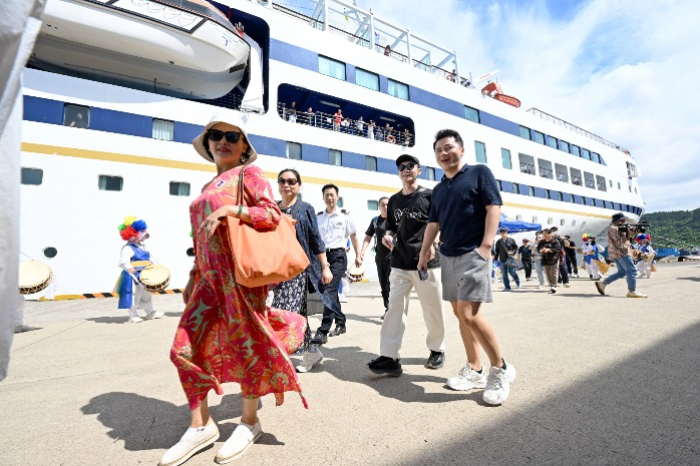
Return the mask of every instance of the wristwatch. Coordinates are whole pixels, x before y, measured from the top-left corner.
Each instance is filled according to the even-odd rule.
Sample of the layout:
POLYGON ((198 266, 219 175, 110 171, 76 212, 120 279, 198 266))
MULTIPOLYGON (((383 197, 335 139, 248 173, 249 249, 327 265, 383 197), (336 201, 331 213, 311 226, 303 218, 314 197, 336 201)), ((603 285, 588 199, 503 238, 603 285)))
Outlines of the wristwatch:
POLYGON ((322 264, 322 269, 327 267, 330 268, 330 264, 327 262, 322 264))

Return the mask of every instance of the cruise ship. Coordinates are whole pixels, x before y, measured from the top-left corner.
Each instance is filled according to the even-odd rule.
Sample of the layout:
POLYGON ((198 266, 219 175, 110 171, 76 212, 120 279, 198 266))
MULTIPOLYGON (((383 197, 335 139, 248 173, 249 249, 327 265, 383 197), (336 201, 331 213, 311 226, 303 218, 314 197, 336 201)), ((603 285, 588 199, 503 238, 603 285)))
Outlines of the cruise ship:
MULTIPOLYGON (((185 285, 193 256, 188 205, 214 174, 214 167, 197 156, 190 143, 214 113, 224 108, 243 113, 259 161, 276 190, 276 174, 283 168, 297 168, 303 179, 303 199, 322 211, 321 185, 332 182, 339 186, 342 207, 350 211, 361 236, 378 212, 377 200, 401 189, 394 160, 402 153, 412 154, 422 162, 421 184, 431 188, 443 175, 432 153, 433 138, 438 129, 453 128, 463 135, 468 164, 487 164, 499 182, 506 217, 555 227, 579 240, 583 233, 601 233, 618 210, 637 220, 644 211, 636 163, 627 149, 538 109, 522 110, 518 99, 504 93, 492 75, 476 77, 462 68, 455 52, 352 3, 336 0, 281 1, 127 0, 48 0, 41 30, 23 78, 24 108, 22 147, 21 259, 48 263, 55 277, 49 298, 61 299, 108 294, 116 281, 121 240, 116 227, 128 216, 145 219, 151 236, 147 243, 154 259, 172 270, 171 286, 177 290, 185 285)), ((366 258, 368 278, 376 277, 373 260, 366 258)))

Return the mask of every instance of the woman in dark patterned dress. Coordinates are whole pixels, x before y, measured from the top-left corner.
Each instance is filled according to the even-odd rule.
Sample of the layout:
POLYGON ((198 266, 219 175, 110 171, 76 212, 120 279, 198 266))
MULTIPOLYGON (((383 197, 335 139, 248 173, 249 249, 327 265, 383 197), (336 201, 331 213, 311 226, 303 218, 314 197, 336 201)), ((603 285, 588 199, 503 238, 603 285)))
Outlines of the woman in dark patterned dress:
MULTIPOLYGON (((297 221, 296 226, 297 239, 309 258, 310 266, 302 273, 290 280, 276 285, 273 290, 274 294, 273 307, 290 311, 307 317, 307 300, 308 290, 307 281, 311 283, 316 291, 322 291, 324 285, 330 283, 332 276, 325 252, 325 245, 320 236, 315 213, 311 205, 302 201, 299 195, 302 183, 299 173, 293 169, 285 169, 278 174, 278 185, 282 200, 279 204, 280 210, 285 214, 289 215, 297 221)), ((307 324, 304 341, 298 352, 303 354, 302 363, 296 367, 298 372, 303 373, 310 371, 314 364, 320 362, 323 356, 319 348, 315 345, 310 345, 311 335, 307 324)))

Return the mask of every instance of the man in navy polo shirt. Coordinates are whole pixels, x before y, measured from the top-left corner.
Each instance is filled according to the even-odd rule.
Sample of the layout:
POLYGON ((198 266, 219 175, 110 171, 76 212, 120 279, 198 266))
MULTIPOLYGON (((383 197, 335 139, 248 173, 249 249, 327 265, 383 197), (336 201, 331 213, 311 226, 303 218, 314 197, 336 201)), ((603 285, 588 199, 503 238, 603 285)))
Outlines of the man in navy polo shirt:
POLYGON ((516 374, 515 368, 504 360, 493 328, 480 311, 481 303, 493 301, 490 276, 491 268, 491 251, 499 222, 502 202, 496 180, 487 165, 467 166, 464 155, 463 141, 459 133, 453 130, 446 129, 438 132, 435 138, 434 149, 436 160, 446 174, 433 190, 431 208, 420 254, 418 270, 426 270, 430 255, 430 248, 440 232, 443 300, 449 301, 458 320, 460 331, 467 355, 467 363, 457 376, 446 381, 449 387, 456 390, 485 389, 483 396, 484 402, 495 405, 505 402, 509 394, 510 384, 515 380, 516 374), (490 359, 491 368, 487 378, 481 362, 480 345, 490 359))

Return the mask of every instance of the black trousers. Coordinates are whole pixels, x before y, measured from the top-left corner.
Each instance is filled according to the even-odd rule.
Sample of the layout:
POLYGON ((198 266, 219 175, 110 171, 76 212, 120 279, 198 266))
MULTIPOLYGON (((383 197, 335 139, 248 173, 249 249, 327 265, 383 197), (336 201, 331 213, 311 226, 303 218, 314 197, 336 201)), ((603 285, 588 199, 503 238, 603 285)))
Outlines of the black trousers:
POLYGON ((331 272, 333 276, 332 281, 325 287, 324 294, 337 303, 338 312, 335 312, 331 309, 325 306, 321 325, 317 330, 327 335, 333 323, 335 320, 336 326, 344 326, 346 323, 346 318, 341 308, 338 293, 340 282, 347 269, 347 256, 344 249, 335 249, 326 251, 326 256, 329 263, 331 272))
POLYGON ((525 273, 525 277, 526 279, 530 279, 531 278, 532 270, 532 261, 527 261, 523 260, 522 262, 525 273))
POLYGON ((559 279, 561 283, 568 284, 569 282, 569 277, 566 265, 566 261, 562 259, 559 263, 559 279))
POLYGON ((390 289, 390 285, 389 278, 391 270, 390 261, 389 257, 384 257, 379 255, 375 255, 375 263, 377 267, 378 277, 379 282, 381 287, 381 292, 383 301, 384 309, 388 309, 388 302, 390 289))
POLYGON ((568 274, 572 273, 578 275, 578 270, 576 258, 576 254, 575 250, 567 249, 565 256, 568 274))

